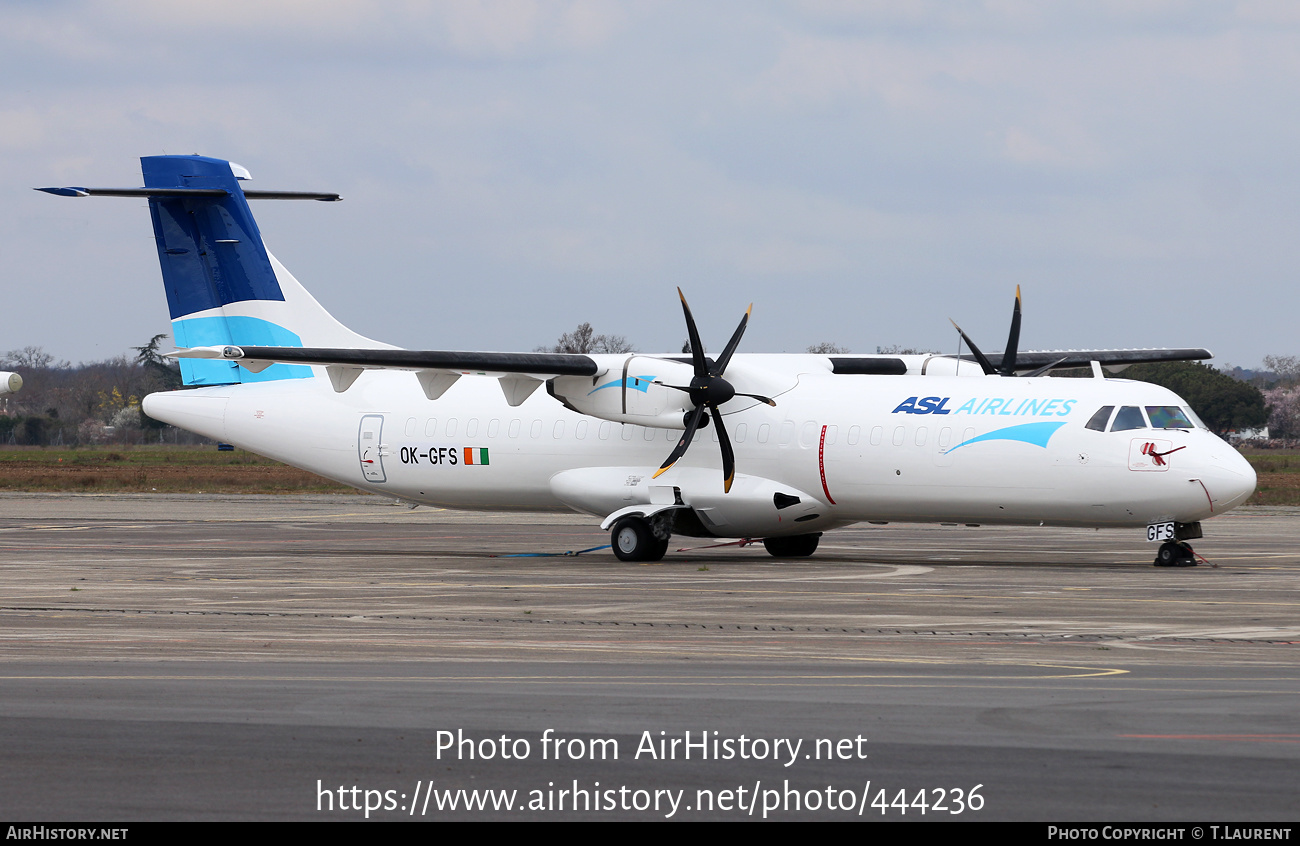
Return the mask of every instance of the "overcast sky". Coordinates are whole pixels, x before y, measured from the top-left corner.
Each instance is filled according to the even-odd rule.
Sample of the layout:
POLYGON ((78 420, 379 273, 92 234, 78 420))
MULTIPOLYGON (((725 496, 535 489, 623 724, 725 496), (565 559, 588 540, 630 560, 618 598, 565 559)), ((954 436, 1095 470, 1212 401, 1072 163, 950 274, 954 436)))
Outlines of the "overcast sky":
POLYGON ((11 2, 0 5, 0 243, 4 304, 0 351, 34 344, 74 362, 115 356, 170 328, 146 204, 133 199, 59 199, 30 190, 43 185, 140 186, 139 156, 195 152, 244 164, 258 188, 339 191, 343 204, 264 202, 253 205, 269 249, 343 322, 368 335, 410 348, 532 350, 585 320, 650 352, 679 348, 685 333, 674 287, 683 287, 709 347, 720 349, 751 300, 755 311, 742 351, 794 351, 829 340, 863 353, 892 343, 956 351, 952 316, 988 351, 1003 348, 1015 285, 1025 292, 1024 348, 1206 346, 1231 365, 1256 366, 1266 353, 1299 354, 1300 162, 1300 4, 1238 2, 588 2, 228 2, 11 2))

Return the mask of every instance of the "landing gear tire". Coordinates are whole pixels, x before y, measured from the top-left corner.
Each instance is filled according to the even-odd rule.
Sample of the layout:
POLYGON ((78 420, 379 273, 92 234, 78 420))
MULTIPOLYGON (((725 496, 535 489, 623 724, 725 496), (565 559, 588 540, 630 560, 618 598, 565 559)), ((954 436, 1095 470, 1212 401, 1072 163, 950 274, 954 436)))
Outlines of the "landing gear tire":
POLYGON ((611 532, 611 543, 616 557, 623 561, 654 561, 661 560, 667 552, 669 538, 657 539, 647 520, 637 517, 625 517, 616 523, 611 532))
POLYGON ((1191 547, 1180 541, 1168 541, 1161 545, 1154 562, 1154 566, 1163 567, 1193 567, 1197 565, 1194 553, 1191 547))
POLYGON ((763 539, 763 544, 770 555, 780 558, 810 557, 818 547, 821 533, 770 538, 763 539))

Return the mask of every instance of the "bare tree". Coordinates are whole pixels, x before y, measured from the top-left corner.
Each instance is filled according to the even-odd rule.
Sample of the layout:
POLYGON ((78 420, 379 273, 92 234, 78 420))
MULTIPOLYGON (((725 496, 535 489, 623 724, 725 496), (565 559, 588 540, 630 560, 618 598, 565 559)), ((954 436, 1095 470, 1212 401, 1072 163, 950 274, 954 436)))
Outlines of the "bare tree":
POLYGON ((905 347, 896 344, 888 346, 877 346, 876 353, 883 355, 906 355, 929 354, 937 354, 938 350, 929 350, 917 348, 905 347))
POLYGON ((807 347, 807 352, 811 354, 820 354, 824 355, 845 354, 852 352, 848 347, 839 345, 834 342, 824 341, 819 343, 811 345, 807 347))
POLYGON ((537 352, 569 353, 576 354, 618 354, 632 352, 632 346, 624 336, 595 334, 590 323, 585 322, 580 324, 571 332, 566 332, 560 336, 555 345, 538 347, 537 352))
POLYGON ((1294 356, 1265 355, 1263 359, 1264 368, 1271 371, 1277 376, 1280 383, 1287 385, 1292 385, 1300 381, 1300 357, 1294 356))
POLYGON ((28 346, 21 349, 8 351, 0 361, 0 365, 8 368, 45 369, 51 368, 64 369, 70 367, 70 362, 55 363, 54 356, 44 351, 43 347, 35 346, 28 346))

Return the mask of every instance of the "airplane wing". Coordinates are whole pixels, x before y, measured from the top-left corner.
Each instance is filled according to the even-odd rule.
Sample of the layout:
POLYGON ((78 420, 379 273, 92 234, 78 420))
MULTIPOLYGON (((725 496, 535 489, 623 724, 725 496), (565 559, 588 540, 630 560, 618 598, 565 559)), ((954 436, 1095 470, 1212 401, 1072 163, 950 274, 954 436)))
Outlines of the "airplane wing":
MULTIPOLYGON (((170 357, 232 360, 256 372, 271 363, 294 363, 367 369, 436 370, 483 375, 574 376, 599 376, 601 368, 591 357, 581 354, 379 349, 347 349, 227 345, 222 347, 198 347, 167 353, 170 357)), ((1203 348, 1152 348, 1144 349, 1025 351, 1017 354, 1014 365, 1016 373, 1087 367, 1094 361, 1111 368, 1150 362, 1209 360, 1214 354, 1203 348)), ((903 358, 887 355, 833 355, 828 357, 833 373, 859 375, 905 375, 908 369, 903 358)), ((991 354, 988 359, 995 367, 1001 365, 1003 354, 991 354)), ((665 360, 690 364, 690 357, 666 356, 665 360)), ((962 361, 977 362, 974 356, 962 355, 962 361)))
MULTIPOLYGON (((1154 348, 1150 349, 1085 350, 1029 351, 1017 353, 1013 370, 1017 374, 1044 375, 1051 370, 1089 367, 1091 362, 1096 361, 1105 368, 1118 369, 1132 364, 1153 362, 1209 360, 1214 355, 1204 348, 1154 348)), ((904 375, 909 372, 907 363, 902 357, 881 355, 868 356, 830 355, 833 373, 859 375, 904 375)), ((993 368, 1001 366, 1005 354, 993 354, 987 358, 993 368)), ((978 365, 977 357, 968 354, 960 357, 961 361, 978 365)), ((952 355, 940 355, 941 358, 954 359, 952 355)))
POLYGON ((511 374, 548 376, 566 375, 597 376, 600 369, 595 361, 586 355, 550 353, 518 353, 387 349, 341 349, 294 347, 244 346, 227 345, 222 347, 199 347, 167 353, 172 358, 213 358, 236 361, 245 366, 267 363, 286 363, 345 366, 366 369, 443 370, 486 375, 511 374))
MULTIPOLYGON (((280 347, 226 346, 222 347, 196 347, 165 353, 174 359, 218 359, 236 362, 255 373, 272 364, 317 364, 331 368, 330 377, 339 369, 359 374, 363 370, 410 370, 486 376, 542 379, 558 376, 601 376, 602 368, 590 356, 559 352, 482 352, 439 350, 344 350, 322 347, 280 347)), ((1044 374, 1055 369, 1085 368, 1094 361, 1109 369, 1155 361, 1201 361, 1215 357, 1211 351, 1197 347, 1140 350, 1037 350, 1016 353, 1014 372, 1044 374)), ((906 376, 908 363, 900 357, 885 355, 863 356, 827 355, 833 373, 857 376, 906 376)), ((664 360, 690 364, 689 356, 664 356, 664 360)), ((989 356, 992 366, 1001 366, 1002 352, 989 356)), ((961 360, 976 363, 975 356, 963 355, 961 360)))
MULTIPOLYGON (((1105 367, 1116 367, 1140 363, 1178 361, 1192 361, 1213 359, 1213 354, 1204 348, 1159 349, 1083 350, 1027 351, 1017 353, 1014 370, 1018 373, 1034 371, 1050 365, 1050 369, 1062 369, 1088 367, 1093 360, 1105 367)), ((1000 366, 1003 355, 992 355, 989 360, 996 366, 1000 366)), ((964 360, 975 360, 973 356, 963 356, 964 360)))
POLYGON ((389 349, 352 349, 224 345, 213 347, 197 347, 174 351, 165 355, 174 358, 216 359, 234 361, 255 373, 277 363, 324 365, 335 391, 345 392, 365 370, 382 369, 414 371, 425 394, 431 400, 439 398, 464 374, 498 377, 509 406, 517 407, 547 379, 556 376, 599 376, 602 370, 592 358, 581 354, 432 351, 389 349))

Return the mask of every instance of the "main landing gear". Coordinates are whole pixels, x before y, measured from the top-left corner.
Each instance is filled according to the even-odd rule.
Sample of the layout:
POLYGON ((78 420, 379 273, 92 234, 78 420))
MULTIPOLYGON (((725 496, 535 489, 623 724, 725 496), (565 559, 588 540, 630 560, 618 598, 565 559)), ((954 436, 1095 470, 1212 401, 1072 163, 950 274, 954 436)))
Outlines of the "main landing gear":
POLYGON ((1153 566, 1164 567, 1192 567, 1197 566, 1196 557, 1191 547, 1182 541, 1167 541, 1160 546, 1153 566))
MULTIPOLYGON (((663 514, 646 519, 639 516, 626 516, 616 522, 611 529, 611 545, 616 556, 620 561, 635 562, 659 561, 666 555, 673 528, 671 514, 663 514)), ((763 539, 763 544, 769 554, 779 558, 798 558, 811 556, 818 547, 821 532, 801 535, 769 538, 763 539)))
POLYGON ((613 527, 611 533, 611 542, 616 557, 623 561, 657 561, 662 559, 667 552, 670 535, 670 528, 662 525, 663 521, 656 521, 657 525, 640 517, 630 516, 620 519, 613 527))
POLYGON ((768 553, 775 557, 782 558, 808 557, 814 553, 818 545, 821 533, 803 535, 767 538, 762 541, 768 553))

